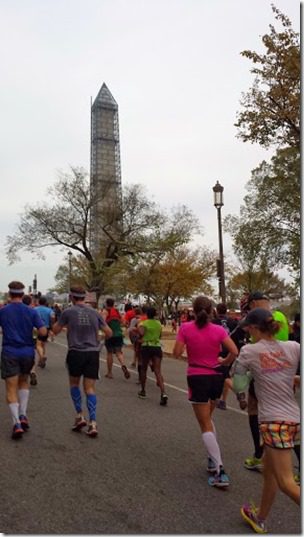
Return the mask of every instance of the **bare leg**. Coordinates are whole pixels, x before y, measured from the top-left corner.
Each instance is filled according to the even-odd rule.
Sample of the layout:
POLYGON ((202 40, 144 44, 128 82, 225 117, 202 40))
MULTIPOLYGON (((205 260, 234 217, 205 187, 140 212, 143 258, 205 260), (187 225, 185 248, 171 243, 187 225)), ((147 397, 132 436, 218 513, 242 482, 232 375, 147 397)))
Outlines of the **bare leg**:
POLYGON ((19 378, 16 374, 16 376, 9 377, 5 379, 6 389, 6 400, 8 404, 14 403, 18 403, 18 390, 19 378))
POLYGON ((118 360, 122 367, 124 364, 125 366, 124 361, 124 357, 122 351, 117 351, 116 354, 116 356, 118 360))
POLYGON ((225 379, 223 391, 221 396, 221 400, 225 401, 226 402, 228 395, 230 389, 232 389, 232 379, 230 378, 226 378, 228 379, 225 379))
POLYGON ((113 378, 112 372, 113 362, 113 353, 108 351, 107 354, 107 372, 105 376, 108 378, 113 378))
POLYGON ((266 519, 272 506, 278 488, 287 495, 299 505, 300 505, 300 489, 293 479, 291 449, 277 449, 264 446, 264 483, 261 504, 259 510, 259 518, 266 519))
POLYGON ((43 342, 38 339, 37 338, 36 348, 39 358, 39 363, 41 363, 43 362, 44 354, 44 349, 43 342))
POLYGON ((162 394, 165 393, 164 381, 163 377, 161 373, 161 359, 159 358, 155 358, 155 356, 152 360, 153 364, 153 368, 155 376, 157 380, 157 384, 159 387, 162 394))
POLYGON ((278 489, 278 485, 274 473, 272 464, 271 453, 269 453, 269 448, 264 449, 263 464, 264 464, 263 471, 263 485, 262 496, 259 510, 258 515, 260 519, 265 520, 269 513, 272 506, 278 489))
POLYGON ((150 363, 145 359, 141 359, 141 360, 140 379, 142 391, 145 391, 146 380, 148 363, 150 363))
POLYGON ((293 474, 292 453, 292 449, 272 449, 265 445, 265 449, 271 452, 272 465, 275 476, 280 490, 288 496, 300 506, 300 490, 299 486, 295 483, 293 474))
POLYGON ((201 433, 210 432, 214 432, 212 417, 212 413, 215 407, 215 401, 209 401, 208 403, 194 404, 192 406, 197 420, 201 429, 201 433))

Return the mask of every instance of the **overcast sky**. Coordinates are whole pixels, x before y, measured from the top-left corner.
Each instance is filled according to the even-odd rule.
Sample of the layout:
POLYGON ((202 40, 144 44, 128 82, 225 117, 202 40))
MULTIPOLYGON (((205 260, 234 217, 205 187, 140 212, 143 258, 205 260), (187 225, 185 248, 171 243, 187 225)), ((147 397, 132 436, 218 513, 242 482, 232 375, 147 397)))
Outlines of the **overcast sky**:
MULTIPOLYGON (((238 214, 251 172, 264 158, 269 159, 272 155, 256 145, 246 144, 237 139, 234 125, 242 91, 248 90, 252 83, 251 62, 239 54, 244 49, 264 51, 260 37, 269 31, 269 24, 276 24, 269 0, 95 0, 0 0, 1 92, 0 168, 1 172, 0 230, 1 235, 0 266, 0 290, 5 290, 10 279, 20 279, 27 286, 32 284, 34 273, 38 278, 38 288, 43 292, 53 286, 57 267, 66 254, 48 249, 45 263, 23 253, 21 263, 9 266, 4 254, 5 237, 14 232, 25 204, 43 200, 47 189, 56 178, 58 170, 68 170, 69 165, 85 167, 89 172, 90 152, 90 97, 95 98, 104 81, 119 105, 122 183, 143 183, 149 196, 166 208, 182 203, 189 207, 199 218, 204 230, 203 243, 218 250, 216 210, 213 206, 213 187, 218 179, 224 187, 223 217, 229 213, 238 214)), ((274 4, 291 19, 294 29, 300 31, 300 2, 293 0, 274 0, 274 4)), ((229 235, 224 234, 224 252, 231 257, 231 241, 229 235)))

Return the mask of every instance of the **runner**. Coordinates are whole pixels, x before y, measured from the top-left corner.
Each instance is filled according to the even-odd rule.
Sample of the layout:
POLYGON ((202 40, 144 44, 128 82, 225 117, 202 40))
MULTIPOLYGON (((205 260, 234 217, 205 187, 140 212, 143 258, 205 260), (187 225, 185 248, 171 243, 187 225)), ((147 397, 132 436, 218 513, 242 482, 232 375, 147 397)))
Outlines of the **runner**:
POLYGON ((52 308, 49 308, 48 306, 46 297, 42 296, 39 299, 39 304, 36 308, 36 310, 44 322, 44 323, 47 328, 47 336, 39 336, 38 334, 36 348, 39 356, 38 367, 44 368, 46 364, 47 358, 45 354, 46 344, 47 343, 50 331, 55 320, 55 314, 52 308))
POLYGON ((300 505, 300 490, 294 481, 292 463, 291 448, 299 444, 300 428, 300 411, 294 395, 293 387, 300 356, 300 345, 293 341, 279 341, 275 339, 275 335, 280 329, 280 325, 273 317, 269 309, 255 308, 248 315, 243 324, 248 330, 254 342, 244 346, 241 350, 234 369, 233 386, 237 391, 248 382, 248 372, 252 375, 259 403, 258 414, 259 427, 264 445, 264 466, 263 477, 264 481, 261 501, 259 509, 246 504, 241 507, 241 513, 243 517, 257 533, 267 533, 265 521, 270 511, 278 489, 279 489, 300 505))
POLYGON ((83 388, 86 396, 86 400, 89 417, 89 423, 87 435, 91 437, 96 437, 98 433, 96 422, 96 408, 97 402, 95 390, 96 381, 99 377, 99 357, 101 345, 99 334, 100 329, 103 331, 106 337, 111 337, 112 331, 100 315, 92 308, 86 306, 85 301, 86 293, 84 287, 71 287, 70 296, 73 305, 63 311, 59 319, 52 328, 56 336, 65 326, 67 329, 68 353, 67 352, 66 362, 69 374, 70 392, 76 413, 76 416, 72 431, 79 431, 87 425, 87 421, 84 416, 82 406, 82 398, 80 388, 81 377, 83 377, 83 388))
MULTIPOLYGON (((38 384, 36 369, 36 355, 35 358, 34 364, 30 372, 30 385, 34 386, 38 384)), ((28 306, 30 307, 34 307, 34 306, 32 302, 32 296, 30 295, 23 295, 22 302, 28 306)), ((36 350, 37 337, 38 335, 37 331, 34 327, 33 332, 33 334, 34 346, 36 350)))
MULTIPOLYGON (((219 303, 216 307, 216 317, 211 321, 215 324, 217 324, 223 327, 239 349, 239 343, 238 339, 233 336, 236 334, 236 329, 238 325, 238 322, 228 317, 227 312, 227 306, 223 303, 219 303)), ((230 373, 231 365, 223 367, 224 380, 224 386, 223 391, 220 398, 216 403, 217 408, 222 410, 226 410, 227 406, 227 399, 229 391, 231 388, 231 384, 230 373)), ((228 355, 228 351, 222 348, 220 355, 223 359, 228 355)))
MULTIPOLYGON (((254 455, 246 458, 244 462, 244 467, 249 470, 256 470, 261 471, 263 467, 262 457, 263 453, 263 447, 260 442, 260 435, 258 421, 258 401, 255 393, 254 384, 253 379, 249 385, 248 396, 248 412, 249 424, 254 446, 254 455)), ((258 307, 271 311, 271 307, 269 299, 265 294, 259 291, 257 291, 250 294, 248 298, 248 307, 250 311, 258 307)), ((272 313, 274 319, 280 324, 280 328, 274 335, 275 339, 283 341, 287 341, 289 337, 289 331, 287 319, 283 313, 275 309, 272 313)), ((295 448, 298 461, 300 456, 299 452, 299 448, 295 448)))
POLYGON ((217 440, 215 427, 212 417, 216 402, 222 393, 224 382, 224 376, 219 369, 219 365, 228 365, 233 362, 238 353, 237 347, 222 326, 215 325, 211 322, 212 304, 208 297, 199 296, 194 300, 193 307, 195 315, 195 321, 182 324, 179 330, 173 353, 176 358, 180 358, 186 346, 188 360, 187 377, 189 399, 202 433, 202 439, 208 454, 208 462, 207 471, 215 474, 207 480, 210 486, 225 487, 229 486, 230 481, 224 470, 219 446, 217 440), (227 357, 223 359, 219 357, 222 344, 229 352, 227 357))
POLYGON ((131 320, 128 329, 128 335, 133 347, 134 354, 133 355, 133 360, 130 366, 135 368, 138 364, 139 367, 140 351, 140 336, 137 327, 142 315, 142 311, 140 307, 135 307, 134 311, 135 315, 131 320))
POLYGON ((30 428, 27 416, 27 410, 29 398, 29 385, 28 378, 34 363, 35 355, 35 350, 33 336, 33 328, 37 329, 40 336, 47 335, 47 330, 42 320, 34 308, 30 308, 21 301, 24 294, 24 285, 18 281, 13 281, 8 285, 9 291, 10 303, 0 309, 0 326, 2 327, 3 335, 1 359, 1 377, 5 380, 6 390, 6 398, 11 414, 13 422, 13 427, 12 438, 17 439, 22 437, 23 433, 30 428))
POLYGON ((147 319, 139 322, 138 331, 142 339, 141 348, 141 362, 140 373, 141 390, 138 394, 138 398, 145 399, 146 397, 146 393, 145 388, 146 384, 147 368, 151 362, 151 368, 155 375, 157 384, 160 389, 161 394, 160 403, 161 406, 166 406, 169 398, 165 392, 164 380, 161 371, 161 363, 163 356, 160 339, 161 340, 162 326, 159 320, 155 319, 156 315, 156 309, 153 307, 148 307, 146 311, 147 319))
POLYGON ((117 358, 121 365, 121 368, 126 379, 130 379, 130 374, 124 362, 124 358, 122 350, 123 344, 122 320, 121 316, 119 312, 114 306, 114 301, 112 298, 108 298, 105 305, 106 307, 106 315, 105 319, 112 331, 112 336, 105 341, 105 344, 107 352, 107 372, 105 376, 110 379, 114 378, 113 377, 112 369, 113 367, 113 354, 115 354, 117 358))

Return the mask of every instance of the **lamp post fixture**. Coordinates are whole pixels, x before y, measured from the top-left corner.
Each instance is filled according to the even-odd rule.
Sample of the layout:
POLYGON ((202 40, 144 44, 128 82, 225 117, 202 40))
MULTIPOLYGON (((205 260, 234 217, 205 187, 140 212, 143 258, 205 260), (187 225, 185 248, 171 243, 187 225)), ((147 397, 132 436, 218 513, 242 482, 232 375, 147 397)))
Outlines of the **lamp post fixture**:
POLYGON ((72 268, 72 255, 73 255, 71 251, 68 251, 69 270, 69 287, 68 291, 70 292, 71 288, 71 284, 72 268))
POLYGON ((34 304, 36 304, 38 303, 38 299, 37 284, 37 276, 35 273, 33 281, 33 292, 34 304))
POLYGON ((217 275, 219 283, 219 295, 224 305, 226 302, 225 274, 224 271, 224 262, 223 245, 222 232, 221 209, 224 205, 223 200, 223 193, 224 187, 217 181, 216 185, 213 187, 214 197, 214 205, 217 209, 218 223, 219 249, 219 258, 217 261, 217 275))

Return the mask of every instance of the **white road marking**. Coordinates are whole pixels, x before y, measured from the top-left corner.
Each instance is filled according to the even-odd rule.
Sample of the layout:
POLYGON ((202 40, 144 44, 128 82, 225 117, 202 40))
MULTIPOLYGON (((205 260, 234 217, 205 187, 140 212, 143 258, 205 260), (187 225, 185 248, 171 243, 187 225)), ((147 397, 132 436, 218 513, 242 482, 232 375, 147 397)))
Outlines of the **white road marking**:
MULTIPOLYGON (((169 383, 165 382, 165 385, 170 388, 185 394, 189 393, 188 392, 187 390, 183 389, 169 383)), ((246 412, 241 410, 227 405, 227 409, 244 416, 248 416, 246 412)), ((56 341, 52 342, 60 346, 67 348, 67 345, 56 341)), ((148 379, 154 382, 155 381, 155 377, 150 377, 152 376, 147 375, 147 379, 148 379)), ((137 376, 137 372, 129 368, 129 372, 137 376)), ((121 368, 122 367, 118 364, 113 363, 113 366, 117 368, 121 368)), ((106 363, 106 359, 100 357, 100 361, 106 363)))

